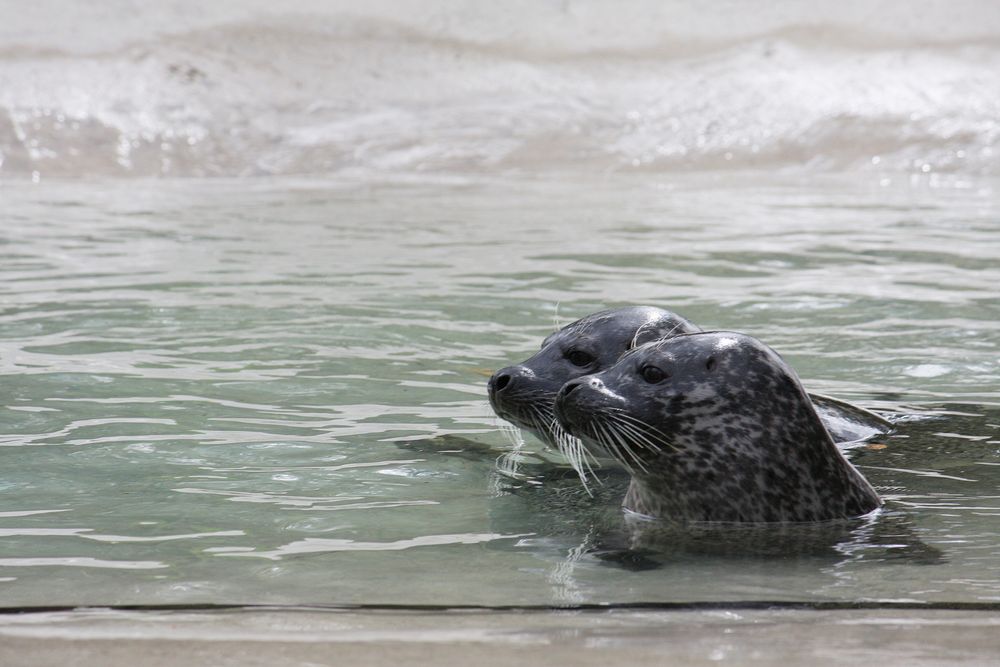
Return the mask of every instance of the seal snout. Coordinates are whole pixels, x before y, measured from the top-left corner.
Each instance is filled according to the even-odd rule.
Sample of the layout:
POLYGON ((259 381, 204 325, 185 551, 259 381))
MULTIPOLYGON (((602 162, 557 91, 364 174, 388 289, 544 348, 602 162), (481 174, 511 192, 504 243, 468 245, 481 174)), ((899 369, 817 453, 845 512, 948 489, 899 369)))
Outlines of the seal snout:
POLYGON ((495 409, 503 409, 505 401, 516 400, 515 395, 528 386, 535 376, 531 369, 521 365, 517 365, 501 369, 492 375, 487 384, 489 399, 495 409))
POLYGON ((496 393, 504 390, 511 381, 511 375, 507 373, 503 373, 501 374, 496 374, 492 376, 489 382, 489 387, 492 392, 496 393))
POLYGON ((581 386, 586 385, 598 391, 604 391, 604 384, 600 379, 593 377, 583 377, 567 382, 562 386, 557 395, 557 401, 564 398, 581 386))
POLYGON ((573 427, 580 417, 580 411, 576 396, 572 396, 583 385, 585 380, 577 379, 568 382, 561 387, 556 396, 554 403, 554 413, 558 421, 568 432, 573 433, 573 427))
POLYGON ((589 421, 593 415, 595 410, 608 403, 610 397, 616 396, 607 389, 602 380, 593 376, 585 376, 570 381, 564 384, 556 395, 555 404, 555 415, 562 426, 572 434, 576 435, 589 421))
POLYGON ((560 390, 558 394, 557 398, 567 396, 582 384, 578 381, 572 381, 565 384, 560 390))

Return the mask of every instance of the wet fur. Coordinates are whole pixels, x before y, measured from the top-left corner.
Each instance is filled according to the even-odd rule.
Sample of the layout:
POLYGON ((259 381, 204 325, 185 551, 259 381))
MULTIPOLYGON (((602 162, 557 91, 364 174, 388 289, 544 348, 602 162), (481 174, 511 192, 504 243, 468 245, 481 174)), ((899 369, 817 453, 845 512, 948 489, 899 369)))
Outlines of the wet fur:
POLYGON ((546 444, 557 447, 568 442, 562 438, 552 412, 555 398, 560 388, 568 381, 610 367, 627 351, 637 344, 681 333, 701 331, 698 327, 684 318, 669 311, 653 307, 633 306, 601 311, 580 319, 545 337, 539 352, 520 364, 499 370, 490 378, 488 392, 491 405, 498 416, 532 433, 546 444), (587 367, 574 366, 565 355, 576 348, 593 354, 595 362, 587 367), (508 383, 501 388, 500 378, 506 378, 508 383))
POLYGON ((633 474, 624 506, 642 515, 686 521, 776 522, 833 520, 864 515, 882 504, 874 490, 835 446, 794 373, 771 349, 747 335, 725 332, 686 334, 629 351, 612 369, 567 383, 557 398, 555 413, 566 432, 580 438, 593 455, 610 454, 633 474), (670 377, 658 383, 645 382, 640 369, 651 364, 662 368, 670 377))
MULTIPOLYGON (((557 393, 566 382, 588 374, 602 371, 612 366, 629 350, 648 342, 700 331, 697 326, 675 313, 654 307, 631 306, 597 312, 572 323, 546 337, 537 353, 522 363, 499 370, 491 378, 488 385, 490 404, 499 417, 533 434, 548 445, 558 447, 572 462, 581 459, 582 445, 571 436, 562 433, 554 419, 553 408, 557 393), (567 352, 577 348, 587 349, 595 354, 596 363, 586 368, 573 366, 565 357, 567 352), (507 377, 510 384, 499 390, 499 378, 507 377)), ((888 432, 892 426, 879 416, 851 405, 824 397, 814 397, 821 409, 821 418, 836 442, 856 442, 875 434, 888 432)), ((584 472, 596 463, 584 459, 578 469, 584 472)))

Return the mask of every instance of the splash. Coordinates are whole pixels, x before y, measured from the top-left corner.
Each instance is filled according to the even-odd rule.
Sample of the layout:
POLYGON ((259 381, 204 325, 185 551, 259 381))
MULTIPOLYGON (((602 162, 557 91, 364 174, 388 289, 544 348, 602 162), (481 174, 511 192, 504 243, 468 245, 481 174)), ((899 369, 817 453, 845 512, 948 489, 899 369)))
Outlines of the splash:
POLYGON ((102 17, 86 7, 31 8, 0 34, 0 176, 21 178, 119 176, 228 176, 282 174, 516 173, 543 170, 578 172, 778 169, 809 173, 833 171, 996 176, 1000 164, 1000 11, 975 2, 966 11, 932 2, 883 4, 876 10, 848 1, 830 9, 738 5, 733 16, 695 15, 681 3, 631 3, 626 11, 616 3, 517 3, 504 11, 473 3, 351 3, 297 2, 277 12, 264 3, 222 3, 210 10, 186 13, 184 2, 168 2, 137 17, 102 17))

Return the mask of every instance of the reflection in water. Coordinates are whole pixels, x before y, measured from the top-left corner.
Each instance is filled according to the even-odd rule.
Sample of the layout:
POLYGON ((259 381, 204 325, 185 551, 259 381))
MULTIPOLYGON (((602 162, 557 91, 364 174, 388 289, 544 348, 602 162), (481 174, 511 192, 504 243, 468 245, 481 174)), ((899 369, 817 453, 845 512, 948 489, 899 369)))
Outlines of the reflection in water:
POLYGON ((888 187, 828 180, 793 187, 745 175, 722 184, 709 176, 669 179, 421 181, 368 187, 334 181, 42 184, 35 189, 4 188, 5 223, 0 233, 0 455, 5 459, 0 478, 0 588, 9 605, 151 603, 533 604, 647 601, 903 599, 972 602, 1000 598, 1000 557, 993 524, 1000 513, 996 353, 998 345, 996 203, 989 180, 970 188, 888 187), (636 532, 619 508, 627 476, 606 468, 588 494, 566 463, 535 441, 503 434, 487 406, 484 385, 492 371, 524 357, 551 329, 556 309, 562 322, 621 303, 649 303, 678 310, 706 327, 744 330, 778 349, 812 390, 901 417, 893 434, 851 449, 851 457, 889 502, 878 520, 820 540, 751 535, 636 532), (951 370, 914 377, 911 370, 929 362, 951 370))
MULTIPOLYGON (((937 480, 971 483, 982 489, 986 479, 867 463, 860 466, 869 472, 888 501, 885 507, 859 519, 815 524, 674 524, 623 512, 620 507, 629 476, 619 469, 601 471, 597 494, 588 493, 564 463, 523 462, 513 475, 505 458, 493 474, 494 486, 524 502, 523 514, 515 519, 534 530, 533 546, 561 550, 563 555, 548 571, 553 598, 568 604, 586 600, 587 568, 579 580, 574 573, 586 563, 639 573, 659 570, 669 577, 692 560, 727 572, 755 561, 757 567, 777 573, 791 561, 834 577, 825 594, 837 596, 838 589, 856 590, 866 576, 878 576, 879 567, 946 566, 965 557, 968 539, 944 539, 929 528, 920 510, 962 512, 972 515, 1000 516, 1000 497, 992 493, 974 498, 939 490, 937 480), (931 502, 916 502, 922 488, 931 502)), ((979 415, 955 406, 951 410, 931 409, 925 413, 898 419, 899 430, 881 443, 861 447, 854 455, 865 460, 927 461, 929 452, 940 446, 940 428, 945 425, 959 432, 944 434, 957 440, 985 445, 981 450, 964 449, 965 466, 988 470, 994 478, 1000 465, 996 436, 1000 415, 995 409, 979 415), (987 428, 989 435, 973 435, 987 428)), ((909 576, 932 587, 947 584, 952 570, 938 569, 912 572, 909 576)), ((511 530, 505 515, 494 514, 494 524, 511 530)), ((863 598, 878 597, 878 589, 855 593, 863 598)), ((992 540, 988 539, 972 553, 982 548, 991 549, 992 540)), ((962 465, 957 453, 950 466, 962 465)))
POLYGON ((421 547, 428 547, 459 544, 475 544, 497 540, 509 540, 523 537, 523 535, 479 534, 461 534, 457 535, 427 535, 412 539, 387 542, 357 542, 353 540, 310 538, 284 545, 275 550, 263 552, 253 551, 245 551, 220 554, 225 556, 265 558, 275 560, 298 554, 355 551, 367 552, 374 551, 398 551, 421 547))

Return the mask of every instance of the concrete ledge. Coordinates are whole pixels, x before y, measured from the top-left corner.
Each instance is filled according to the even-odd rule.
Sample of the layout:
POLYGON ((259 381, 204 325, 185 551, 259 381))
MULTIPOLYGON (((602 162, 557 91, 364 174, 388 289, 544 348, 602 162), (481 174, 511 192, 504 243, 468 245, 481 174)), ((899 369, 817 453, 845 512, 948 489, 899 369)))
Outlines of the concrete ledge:
POLYGON ((233 666, 318 665, 456 665, 482 667, 518 665, 708 665, 774 665, 778 664, 839 665, 1000 665, 1000 617, 990 612, 903 610, 761 610, 502 612, 378 612, 250 609, 219 612, 148 612, 95 610, 0 615, 0 664, 9 667, 81 666, 90 667, 193 665, 233 666))

